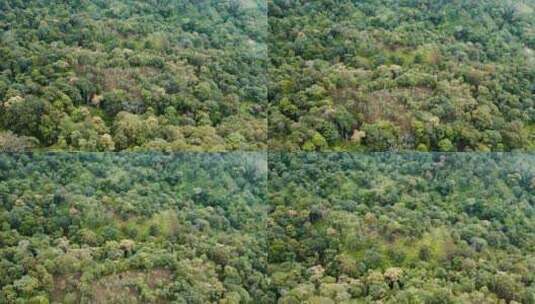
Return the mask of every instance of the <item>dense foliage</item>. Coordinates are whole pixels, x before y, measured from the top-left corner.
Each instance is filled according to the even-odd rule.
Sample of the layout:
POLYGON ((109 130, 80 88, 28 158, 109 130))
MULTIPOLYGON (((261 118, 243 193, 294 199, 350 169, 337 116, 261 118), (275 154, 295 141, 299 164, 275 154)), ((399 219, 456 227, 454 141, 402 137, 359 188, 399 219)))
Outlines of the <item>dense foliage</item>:
POLYGON ((270 199, 268 268, 271 280, 271 288, 277 295, 279 304, 298 303, 492 303, 535 303, 535 157, 518 154, 321 154, 272 154, 269 159, 269 193, 270 199))
POLYGON ((0 155, 0 303, 269 303, 265 241, 266 159, 262 154, 83 154, 40 154, 0 155))
POLYGON ((386 151, 407 149, 425 151, 486 151, 535 150, 535 0, 458 0, 317 0, 268 0, 269 39, 269 131, 270 147, 281 150, 303 150, 386 151))
POLYGON ((45 0, 1 0, 0 5, 0 142, 15 142, 12 146, 2 145, 0 149, 14 151, 32 148, 63 150, 107 151, 131 149, 156 150, 256 150, 266 146, 267 120, 266 58, 267 9, 265 1, 255 0, 192 0, 170 1, 113 0, 69 1, 45 0))
POLYGON ((0 303, 311 303, 516 303, 535 304, 535 157, 523 154, 356 154, 340 153, 270 154, 269 171, 263 154, 142 154, 61 153, 57 154, 0 154, 0 303))

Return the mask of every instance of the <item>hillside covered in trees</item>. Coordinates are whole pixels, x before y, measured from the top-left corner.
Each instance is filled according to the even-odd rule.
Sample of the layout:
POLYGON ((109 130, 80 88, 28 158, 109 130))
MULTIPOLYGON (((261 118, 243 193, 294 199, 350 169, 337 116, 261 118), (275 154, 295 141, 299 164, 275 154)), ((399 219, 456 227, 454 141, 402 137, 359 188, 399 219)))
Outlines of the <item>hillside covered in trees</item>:
POLYGON ((7 0, 0 3, 0 150, 14 151, 32 149, 99 151, 140 150, 200 150, 204 151, 255 150, 265 147, 267 138, 266 40, 267 26, 267 7, 264 0, 236 0, 228 1, 206 0, 157 1, 125 0, 58 1, 54 0, 7 0))
POLYGON ((198 154, 118 153, 38 154, 0 154, 0 303, 216 303, 343 304, 358 303, 497 304, 535 304, 535 157, 523 154, 420 154, 270 153, 268 169, 265 154, 253 153, 198 154))
POLYGON ((75 154, 56 153, 52 154, 0 154, 0 303, 228 303, 270 303, 266 264, 267 253, 265 245, 266 155, 241 153, 221 154, 130 154, 83 153, 75 154))
POLYGON ((535 303, 535 156, 519 154, 381 154, 312 153, 296 154, 281 153, 269 155, 269 185, 270 207, 268 234, 268 268, 272 290, 277 296, 279 304, 302 303, 424 303, 428 304, 467 303, 535 303))
POLYGON ((402 150, 439 151, 492 151, 535 150, 535 1, 531 0, 446 0, 317 0, 269 0, 269 68, 269 131, 270 147, 279 150, 379 151, 402 150))

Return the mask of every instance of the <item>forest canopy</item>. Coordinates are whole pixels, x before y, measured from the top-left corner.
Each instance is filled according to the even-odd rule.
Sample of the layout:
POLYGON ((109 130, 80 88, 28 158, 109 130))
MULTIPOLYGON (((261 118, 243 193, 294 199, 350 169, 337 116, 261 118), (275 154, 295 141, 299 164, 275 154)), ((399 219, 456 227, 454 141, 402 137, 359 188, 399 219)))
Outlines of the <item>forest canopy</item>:
POLYGON ((301 0, 159 1, 123 0, 101 1, 8 0, 0 2, 0 142, 3 152, 34 149, 92 151, 148 150, 187 151, 259 150, 268 148, 287 151, 389 151, 396 150, 441 151, 490 151, 535 150, 535 0, 442 1, 384 0, 330 0, 308 1, 301 0))
POLYGON ((200 154, 119 153, 37 154, 0 154, 0 274, 0 303, 252 303, 307 304, 398 303, 452 304, 467 303, 535 303, 535 157, 523 154, 425 154, 270 153, 268 168, 265 154, 248 153, 200 154))
POLYGON ((247 304, 413 304, 535 304, 535 153, 535 115, 535 0, 0 0, 0 304, 112 303, 247 304))
POLYGON ((204 151, 257 150, 265 147, 267 138, 266 36, 267 32, 267 7, 263 0, 237 0, 227 1, 205 0, 158 1, 122 0, 103 1, 8 0, 0 2, 0 142, 12 143, 0 146, 0 150, 15 151, 32 149, 97 151, 142 150, 200 150, 204 151))
POLYGON ((430 153, 396 154, 383 153, 369 154, 327 153, 272 153, 269 158, 269 187, 270 207, 268 233, 268 268, 272 291, 277 294, 278 304, 301 303, 443 303, 535 303, 535 156, 519 154, 434 154, 430 153))
POLYGON ((535 150, 535 0, 446 1, 442 0, 330 0, 308 1, 269 0, 269 69, 268 87, 270 148, 285 151, 380 151, 403 150, 436 151, 492 151, 535 150))
POLYGON ((267 168, 265 155, 250 153, 212 154, 82 153, 74 154, 54 153, 50 154, 0 154, 0 303, 220 303, 270 303, 266 264, 265 210, 267 168))

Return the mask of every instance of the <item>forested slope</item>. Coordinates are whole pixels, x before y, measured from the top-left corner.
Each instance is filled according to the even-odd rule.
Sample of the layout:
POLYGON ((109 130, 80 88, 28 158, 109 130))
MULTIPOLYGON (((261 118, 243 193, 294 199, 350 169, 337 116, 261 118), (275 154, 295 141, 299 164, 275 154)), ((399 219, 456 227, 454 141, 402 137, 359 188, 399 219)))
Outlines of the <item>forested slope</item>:
POLYGON ((0 154, 0 303, 371 303, 534 303, 535 281, 535 158, 522 154, 287 154, 270 154, 268 172, 265 156, 257 154, 68 154, 0 154))
POLYGON ((269 161, 269 185, 270 207, 268 238, 269 250, 268 254, 271 288, 277 295, 279 304, 296 303, 535 303, 535 159, 532 155, 514 154, 376 154, 315 153, 291 154, 271 154, 269 161))
POLYGON ((267 252, 265 245, 266 158, 260 154, 92 154, 88 153, 74 154, 0 154, 0 303, 264 303, 270 303, 266 265, 267 252))
POLYGON ((535 2, 531 0, 485 0, 481 1, 403 0, 330 0, 308 1, 269 0, 269 125, 270 147, 279 150, 309 150, 378 151, 401 150, 442 151, 488 151, 535 150, 535 2))
POLYGON ((224 1, 206 0, 160 1, 118 0, 106 1, 0 0, 0 141, 2 150, 20 150, 34 148, 62 150, 106 151, 132 149, 153 150, 256 150, 264 147, 267 139, 266 56, 267 10, 265 1, 256 0, 224 1))

